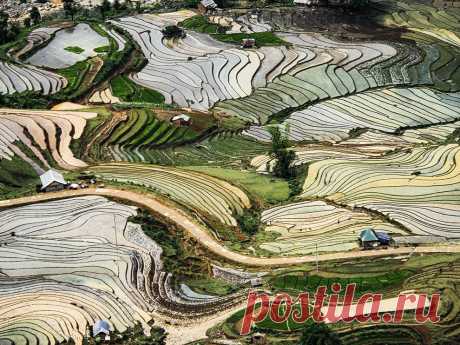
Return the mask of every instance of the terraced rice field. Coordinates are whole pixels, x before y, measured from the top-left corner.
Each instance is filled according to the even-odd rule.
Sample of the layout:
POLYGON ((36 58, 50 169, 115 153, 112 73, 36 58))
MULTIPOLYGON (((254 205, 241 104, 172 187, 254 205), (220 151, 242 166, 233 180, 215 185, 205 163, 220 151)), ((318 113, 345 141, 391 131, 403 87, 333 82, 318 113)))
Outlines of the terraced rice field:
POLYGON ((434 147, 425 147, 399 152, 376 158, 362 159, 358 161, 347 161, 332 159, 314 163, 310 165, 301 196, 305 198, 317 197, 326 198, 335 202, 353 207, 361 207, 381 213, 400 224, 410 231, 416 234, 444 236, 450 238, 460 238, 459 197, 458 191, 459 177, 459 169, 457 165, 460 155, 460 147, 456 144, 434 147))
POLYGON ((91 97, 90 96, 89 102, 95 104, 112 104, 119 103, 121 102, 119 98, 114 96, 110 88, 106 88, 106 89, 99 91, 95 91, 91 97))
POLYGON ((305 58, 298 60, 294 59, 294 66, 283 70, 281 74, 267 79, 267 86, 258 89, 250 96, 242 99, 225 101, 216 105, 216 110, 259 124, 264 124, 271 117, 279 112, 306 106, 311 103, 326 99, 341 97, 365 91, 373 88, 396 85, 432 84, 428 76, 418 71, 432 62, 429 58, 423 59, 422 53, 418 48, 397 43, 376 43, 372 42, 354 43, 337 42, 317 34, 297 34, 287 33, 278 35, 286 41, 294 45, 292 50, 306 54, 305 58), (425 80, 418 76, 423 75, 425 80))
MULTIPOLYGON (((379 141, 376 146, 369 144, 363 144, 362 141, 357 140, 361 145, 357 144, 353 144, 353 148, 348 148, 346 145, 340 146, 339 145, 332 147, 313 144, 294 148, 291 150, 295 152, 295 158, 291 164, 294 167, 328 159, 334 159, 351 161, 365 158, 374 157, 401 147, 402 146, 386 145, 379 141)), ((273 168, 276 163, 276 159, 268 155, 265 154, 254 157, 251 161, 251 166, 255 168, 257 172, 266 174, 272 171, 273 168)), ((348 141, 344 141, 343 144, 348 143, 348 141)), ((408 141, 407 143, 408 147, 410 144, 408 141)))
POLYGON ((174 168, 150 165, 122 164, 105 164, 91 167, 91 170, 104 179, 132 183, 146 187, 190 208, 197 210, 206 215, 214 217, 222 223, 233 226, 237 225, 234 215, 242 213, 244 208, 249 208, 251 205, 250 201, 244 192, 238 188, 228 183, 201 173, 186 171, 174 168))
POLYGON ((120 52, 124 50, 126 45, 126 41, 123 36, 122 36, 117 32, 113 29, 107 29, 106 27, 102 27, 103 30, 106 31, 109 36, 114 39, 117 45, 117 51, 120 52))
MULTIPOLYGON (((436 47, 410 45, 394 42, 368 42, 350 43, 334 41, 318 34, 277 33, 279 37, 290 43, 292 47, 265 47, 253 50, 243 50, 215 41, 207 35, 189 31, 186 38, 170 42, 162 38, 161 29, 168 24, 177 23, 177 18, 186 19, 192 15, 187 12, 179 12, 174 17, 147 15, 120 19, 113 23, 128 31, 141 47, 149 63, 142 71, 133 75, 132 79, 141 85, 158 90, 165 96, 166 103, 206 110, 214 106, 216 111, 241 118, 259 124, 264 124, 271 117, 279 112, 302 107, 319 100, 341 97, 383 86, 433 84, 441 80, 437 74, 434 81, 431 69, 441 56, 436 47)), ((223 19, 216 17, 218 23, 223 19)))
POLYGON ((353 249, 359 246, 357 239, 363 228, 370 227, 390 233, 402 234, 406 233, 394 225, 377 219, 363 212, 353 211, 327 204, 323 201, 308 201, 289 204, 265 210, 262 214, 261 221, 266 225, 264 231, 280 235, 273 241, 260 244, 260 248, 279 255, 302 255, 326 251, 344 251, 353 249))
POLYGON ((136 214, 136 208, 116 203, 100 196, 85 196, 18 207, 0 211, 0 228, 2 272, 0 279, 0 299, 1 303, 0 338, 2 342, 18 344, 50 344, 67 341, 71 338, 77 343, 82 342, 87 326, 91 326, 98 320, 108 320, 112 331, 122 332, 140 322, 147 335, 151 329, 148 323, 154 315, 164 315, 175 319, 203 316, 232 305, 232 297, 194 296, 173 288, 171 274, 163 271, 161 258, 162 248, 144 234, 140 225, 129 222, 128 218, 136 214))
MULTIPOLYGON (((170 42, 164 39, 161 30, 165 25, 176 22, 168 18, 150 15, 144 15, 135 17, 123 18, 113 23, 127 31, 141 47, 149 62, 147 66, 140 72, 132 75, 132 79, 139 84, 156 90, 162 93, 168 104, 174 103, 180 106, 191 107, 195 109, 206 110, 210 108, 217 102, 227 99, 241 98, 250 95, 254 88, 266 86, 268 81, 289 70, 295 66, 297 62, 309 59, 308 52, 292 50, 284 47, 266 47, 256 50, 244 50, 238 49, 231 45, 219 42, 206 35, 188 31, 186 38, 170 42)), ((189 15, 184 13, 184 19, 189 15)))
POLYGON ((72 28, 63 29, 55 33, 55 37, 43 48, 39 50, 26 61, 33 65, 56 69, 61 69, 69 67, 78 62, 86 60, 87 58, 96 56, 98 54, 93 50, 99 47, 108 46, 109 42, 108 38, 100 35, 95 31, 86 23, 81 23, 72 28), (84 50, 79 54, 65 50, 69 47, 78 47, 84 50))
POLYGON ((159 120, 151 110, 139 109, 127 112, 125 120, 119 123, 108 132, 98 138, 96 143, 103 154, 111 159, 118 161, 147 162, 152 160, 149 156, 151 150, 158 147, 173 146, 189 142, 199 137, 200 131, 187 126, 182 127, 171 123, 168 119, 159 120))
POLYGON ((19 93, 27 91, 32 91, 39 92, 45 95, 56 93, 67 85, 67 80, 61 76, 51 72, 28 65, 18 65, 11 63, 0 61, 0 94, 10 94, 19 93))
MULTIPOLYGON (((165 165, 176 165, 181 166, 196 165, 200 166, 207 165, 231 166, 239 162, 249 160, 255 155, 267 152, 268 146, 234 133, 224 132, 207 138, 197 143, 177 147, 157 149, 153 148, 144 149, 140 149, 144 162, 165 165)), ((123 159, 132 162, 141 161, 137 155, 129 154, 123 159)), ((116 159, 113 153, 111 158, 116 159)))
POLYGON ((447 91, 452 90, 456 91, 460 90, 460 75, 458 67, 460 66, 459 52, 460 44, 460 28, 458 24, 458 11, 455 7, 443 6, 432 6, 409 0, 396 2, 382 0, 384 1, 372 1, 372 5, 378 8, 384 14, 378 17, 378 21, 383 25, 390 27, 403 28, 408 31, 402 36, 415 41, 420 49, 424 50, 427 55, 435 57, 435 61, 429 68, 428 72, 430 72, 435 83, 436 87, 447 91))
MULTIPOLYGON (((12 207, 11 200, 4 201, 0 216, 0 345, 46 345, 72 341, 81 345, 87 327, 99 319, 108 320, 113 331, 123 332, 140 323, 147 335, 153 322, 170 331, 169 343, 177 345, 203 337, 206 330, 224 320, 218 311, 230 312, 242 299, 247 285, 234 285, 236 280, 250 285, 248 277, 264 276, 263 289, 289 289, 288 283, 306 276, 305 267, 327 260, 329 268, 354 266, 331 276, 349 283, 349 273, 362 274, 376 256, 386 257, 385 273, 375 279, 375 266, 359 282, 371 281, 393 292, 401 288, 439 289, 456 303, 442 305, 449 335, 459 335, 456 285, 458 268, 451 258, 457 254, 460 235, 460 66, 460 12, 404 1, 370 0, 382 27, 374 33, 358 33, 367 40, 341 40, 313 32, 273 32, 276 24, 265 23, 249 13, 235 19, 223 16, 199 17, 192 11, 116 17, 94 29, 82 22, 71 29, 43 27, 32 31, 20 51, 10 50, 9 62, 0 61, 0 95, 34 90, 48 96, 66 87, 66 79, 34 66, 60 70, 72 85, 73 101, 96 104, 99 112, 67 111, 0 109, 0 159, 3 171, 0 187, 7 186, 1 197, 32 191, 35 176, 52 167, 95 176, 100 184, 124 185, 120 190, 102 188, 60 192, 60 197, 74 197, 39 203, 58 194, 28 197, 35 203, 12 207), (359 252, 358 236, 364 228, 427 239, 417 248, 401 247, 359 252), (297 175, 290 180, 271 175, 275 163, 269 127, 276 126, 288 135, 297 175), (152 225, 155 214, 107 199, 108 195, 141 204, 171 221, 170 231, 152 225), (271 38, 277 45, 264 46, 261 38, 257 48, 241 49, 238 40, 248 35, 271 38), (188 29, 184 38, 165 39, 162 29, 180 23, 188 29), (183 112, 192 115, 190 126, 175 126, 169 118, 183 112), (215 282, 208 271, 216 272, 216 256, 225 260, 221 276, 229 280, 215 282), (412 258, 422 253, 430 268, 419 274, 412 258), (407 269, 390 273, 397 255, 406 255, 407 269), (242 272, 231 264, 266 267, 268 272, 242 272), (147 61, 145 65, 139 52, 124 50, 133 45, 128 40, 136 41, 147 61), (438 251, 450 260, 448 266, 436 266, 438 251), (297 274, 269 280, 270 275, 292 270, 297 274), (110 46, 108 54, 95 57, 91 68, 86 60, 110 46), (434 246, 425 234, 440 240, 434 246), (112 66, 114 75, 102 80, 112 66), (13 173, 28 166, 34 170, 13 173), (220 34, 221 25, 231 36, 220 34), (257 176, 253 170, 269 176, 257 176)), ((391 329, 357 325, 356 329, 339 329, 345 344, 370 344, 374 341, 415 344, 436 339, 429 326, 423 325, 424 336, 400 324, 391 329)), ((326 270, 308 282, 331 281, 326 270)), ((67 91, 45 99, 51 102, 71 92, 67 91)), ((267 323, 263 325, 273 330, 285 327, 267 323)), ((288 340, 295 342, 298 334, 291 333, 288 340)), ((269 338, 280 336, 271 330, 269 338)))
POLYGON ((19 51, 14 53, 14 58, 17 59, 21 58, 24 55, 28 53, 33 49, 49 41, 53 36, 56 31, 60 30, 60 27, 42 27, 32 30, 27 37, 27 44, 19 51))
POLYGON ((216 15, 217 16, 209 16, 209 22, 228 28, 225 32, 226 34, 241 33, 267 32, 272 30, 272 26, 268 23, 260 22, 258 16, 246 15, 239 16, 236 20, 233 17, 216 15))
MULTIPOLYGON (((443 93, 424 88, 397 88, 381 90, 369 91, 347 97, 329 100, 314 105, 300 111, 294 112, 282 124, 289 127, 289 139, 295 141, 319 141, 338 142, 348 138, 351 130, 360 129, 371 129, 386 133, 394 133, 407 128, 441 124, 455 121, 460 118, 460 93, 443 93)), ((270 134, 261 128, 253 127, 244 133, 259 140, 266 140, 270 138, 270 134)))
POLYGON ((97 113, 85 112, 41 111, 6 109, 0 109, 0 159, 10 159, 16 155, 27 162, 40 174, 45 170, 50 168, 50 162, 44 152, 49 152, 52 158, 61 168, 70 170, 85 167, 86 163, 74 157, 70 147, 72 139, 78 139, 82 135, 88 120, 96 117, 97 113), (21 143, 30 150, 30 155, 19 148, 15 143, 21 143))

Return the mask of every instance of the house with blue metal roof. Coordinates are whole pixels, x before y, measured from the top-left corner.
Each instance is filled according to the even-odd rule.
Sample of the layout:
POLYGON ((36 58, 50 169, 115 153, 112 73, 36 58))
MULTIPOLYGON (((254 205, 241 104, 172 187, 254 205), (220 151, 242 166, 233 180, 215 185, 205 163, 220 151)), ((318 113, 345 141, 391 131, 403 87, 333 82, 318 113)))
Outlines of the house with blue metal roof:
POLYGON ((360 243, 362 248, 366 249, 370 249, 378 247, 380 244, 380 242, 376 234, 373 229, 369 228, 362 230, 359 237, 360 243))

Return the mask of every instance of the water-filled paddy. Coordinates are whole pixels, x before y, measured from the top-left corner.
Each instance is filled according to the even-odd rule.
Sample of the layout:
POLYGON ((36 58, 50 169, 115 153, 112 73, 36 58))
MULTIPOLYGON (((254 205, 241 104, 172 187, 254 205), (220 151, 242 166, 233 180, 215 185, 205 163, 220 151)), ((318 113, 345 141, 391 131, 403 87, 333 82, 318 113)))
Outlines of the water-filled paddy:
POLYGON ((43 48, 39 50, 29 58, 27 62, 37 66, 41 66, 56 69, 66 68, 80 61, 83 61, 97 54, 94 50, 96 48, 109 45, 109 41, 107 38, 100 35, 87 24, 82 23, 75 26, 75 27, 58 31, 55 36, 49 44, 43 48), (78 47, 84 50, 78 54, 64 49, 70 47, 78 47))

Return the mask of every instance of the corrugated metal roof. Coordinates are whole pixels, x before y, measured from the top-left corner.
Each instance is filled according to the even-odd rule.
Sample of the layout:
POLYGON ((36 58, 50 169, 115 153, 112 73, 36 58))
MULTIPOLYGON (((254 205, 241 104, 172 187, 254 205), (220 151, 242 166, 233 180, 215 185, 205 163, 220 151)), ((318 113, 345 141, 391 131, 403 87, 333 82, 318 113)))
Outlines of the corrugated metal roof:
POLYGON ((217 6, 217 4, 212 0, 201 0, 201 3, 204 7, 209 8, 207 7, 212 8, 216 8, 217 6))
POLYGON ((361 230, 360 237, 361 241, 363 242, 378 241, 378 239, 373 230, 369 228, 362 231, 361 230))
POLYGON ((64 179, 62 174, 53 169, 50 169, 40 176, 42 187, 41 189, 44 189, 54 182, 56 182, 62 184, 67 184, 65 180, 64 179))
POLYGON ((171 117, 171 121, 181 120, 188 121, 190 120, 190 116, 189 116, 185 114, 179 114, 181 115, 177 115, 172 118, 171 117))
POLYGON ((103 333, 107 335, 110 334, 110 324, 105 320, 97 320, 95 324, 93 326, 93 336, 97 336, 98 334, 103 333))

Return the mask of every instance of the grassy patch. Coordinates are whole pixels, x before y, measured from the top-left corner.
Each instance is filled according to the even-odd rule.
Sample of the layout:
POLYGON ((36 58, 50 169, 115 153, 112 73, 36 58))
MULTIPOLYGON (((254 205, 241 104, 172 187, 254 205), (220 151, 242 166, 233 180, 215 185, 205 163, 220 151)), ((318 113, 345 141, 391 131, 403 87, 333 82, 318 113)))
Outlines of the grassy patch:
POLYGON ((111 47, 109 46, 104 46, 96 48, 93 50, 97 53, 107 53, 111 51, 111 47))
POLYGON ((191 289, 199 293, 205 294, 220 295, 227 295, 235 290, 234 286, 221 280, 215 279, 201 279, 197 280, 190 280, 185 282, 191 289))
POLYGON ((271 32, 261 32, 257 33, 248 34, 244 33, 224 34, 214 34, 211 36, 222 42, 240 44, 242 39, 251 38, 255 39, 256 43, 256 46, 277 46, 284 45, 286 46, 291 44, 283 40, 271 32))
POLYGON ((340 283, 343 288, 348 284, 356 283, 356 294, 360 295, 366 292, 384 291, 390 288, 401 286, 406 279, 414 273, 412 271, 404 270, 397 270, 395 271, 391 271, 385 274, 376 276, 354 277, 349 278, 343 277, 323 277, 319 275, 291 274, 283 275, 275 277, 271 282, 272 286, 278 289, 292 291, 290 290, 315 292, 319 286, 326 286, 329 288, 334 283, 340 283))
POLYGON ((36 186, 40 181, 36 173, 29 164, 17 156, 15 156, 10 160, 4 159, 0 160, 0 199, 10 199, 34 193, 36 186))
POLYGON ((158 92, 154 90, 148 89, 136 84, 130 80, 127 76, 118 76, 111 81, 111 86, 114 96, 119 97, 122 101, 126 102, 143 103, 151 103, 160 104, 164 103, 164 96, 158 92))
POLYGON ((184 167, 187 169, 197 171, 219 178, 226 180, 242 187, 250 193, 259 198, 270 203, 275 203, 287 200, 289 197, 289 187, 287 181, 269 176, 258 174, 251 171, 239 170, 228 168, 197 166, 184 167))
POLYGON ((70 52, 74 53, 75 54, 80 54, 84 52, 85 50, 83 48, 76 46, 68 46, 70 47, 65 47, 64 50, 70 52))
POLYGON ((81 61, 69 67, 64 69, 58 70, 58 73, 66 78, 68 82, 68 86, 65 90, 71 92, 77 90, 82 82, 86 73, 87 73, 90 68, 88 61, 81 61))
POLYGON ((178 24, 183 28, 199 32, 211 34, 224 33, 226 28, 217 24, 210 23, 205 16, 198 15, 187 19, 178 24))

